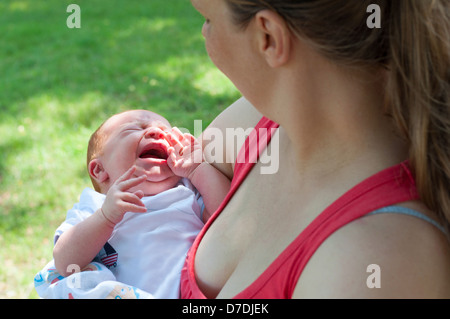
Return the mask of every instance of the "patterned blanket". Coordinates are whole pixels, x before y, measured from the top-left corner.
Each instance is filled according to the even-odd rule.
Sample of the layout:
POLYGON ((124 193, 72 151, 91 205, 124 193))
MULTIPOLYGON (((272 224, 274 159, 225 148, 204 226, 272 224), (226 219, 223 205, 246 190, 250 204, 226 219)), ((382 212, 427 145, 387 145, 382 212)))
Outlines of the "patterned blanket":
POLYGON ((140 289, 117 281, 113 273, 105 266, 94 261, 81 271, 74 266, 74 271, 70 276, 66 277, 61 276, 57 271, 53 259, 35 276, 34 281, 35 288, 40 297, 46 299, 154 299, 151 294, 140 289))

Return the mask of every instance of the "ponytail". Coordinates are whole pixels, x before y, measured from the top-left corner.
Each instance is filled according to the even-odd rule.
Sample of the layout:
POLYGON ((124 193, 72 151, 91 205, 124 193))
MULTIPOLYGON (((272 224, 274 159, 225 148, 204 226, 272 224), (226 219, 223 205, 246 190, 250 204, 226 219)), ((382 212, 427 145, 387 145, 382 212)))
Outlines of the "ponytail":
POLYGON ((417 189, 421 199, 430 209, 437 213, 449 234, 450 230, 450 0, 396 0, 391 2, 391 10, 388 25, 390 44, 389 61, 389 76, 387 88, 388 107, 400 131, 409 143, 409 152, 410 163, 416 182, 417 189))

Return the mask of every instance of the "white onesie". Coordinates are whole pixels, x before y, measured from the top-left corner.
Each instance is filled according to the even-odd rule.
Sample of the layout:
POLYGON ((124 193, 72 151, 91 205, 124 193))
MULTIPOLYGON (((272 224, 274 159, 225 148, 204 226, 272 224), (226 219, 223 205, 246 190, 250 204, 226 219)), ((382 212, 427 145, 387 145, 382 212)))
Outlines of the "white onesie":
MULTIPOLYGON (((143 198, 142 201, 147 208, 147 213, 126 213, 122 221, 117 224, 108 242, 94 260, 107 266, 115 277, 113 281, 125 284, 151 294, 155 298, 179 298, 180 278, 180 273, 185 260, 186 254, 203 225, 202 219, 203 203, 202 198, 189 181, 183 178, 178 185, 173 188, 153 196, 143 198)), ((68 211, 66 219, 56 231, 55 236, 55 243, 63 232, 89 217, 102 206, 106 196, 87 187, 81 194, 79 203, 75 204, 73 208, 68 211)), ((48 283, 39 288, 40 283, 49 280, 49 272, 56 271, 49 265, 35 277, 35 286, 41 297, 52 297, 67 298, 67 296, 58 296, 54 294, 46 295, 44 289, 48 283)), ((68 293, 66 288, 64 294, 68 293)), ((93 297, 87 295, 83 297, 93 297)))

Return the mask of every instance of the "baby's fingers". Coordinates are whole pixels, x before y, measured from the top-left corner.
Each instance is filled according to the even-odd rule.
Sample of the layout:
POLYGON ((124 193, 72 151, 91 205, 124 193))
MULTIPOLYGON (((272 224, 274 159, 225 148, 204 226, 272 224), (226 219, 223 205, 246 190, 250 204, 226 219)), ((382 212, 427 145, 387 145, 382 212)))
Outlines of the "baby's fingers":
POLYGON ((178 160, 177 153, 177 152, 174 147, 170 147, 168 150, 168 155, 167 162, 169 166, 169 167, 173 168, 176 164, 178 160))
POLYGON ((184 135, 177 127, 173 127, 172 130, 173 133, 180 142, 182 142, 184 139, 184 135))
POLYGON ((137 197, 141 199, 145 196, 143 191, 141 190, 137 190, 139 191, 135 191, 134 193, 137 197))
POLYGON ((124 205, 124 208, 126 212, 139 213, 145 213, 147 210, 145 206, 135 205, 136 204, 126 203, 128 204, 124 205))
POLYGON ((130 169, 129 169, 121 176, 116 180, 116 184, 120 183, 129 179, 133 174, 136 170, 136 166, 133 165, 130 169))
POLYGON ((142 183, 146 180, 147 176, 145 175, 141 175, 141 176, 122 181, 118 184, 119 190, 124 191, 125 191, 142 183))
POLYGON ((122 205, 125 211, 130 212, 137 212, 135 213, 142 212, 140 213, 148 211, 147 210, 144 203, 142 202, 140 197, 137 195, 133 193, 124 193, 123 198, 122 205))
POLYGON ((184 136, 184 140, 188 142, 186 143, 193 144, 197 142, 197 140, 194 136, 189 133, 185 133, 184 136))
POLYGON ((178 138, 174 133, 171 132, 166 135, 169 137, 169 140, 171 147, 178 155, 182 156, 183 152, 184 145, 182 144, 178 138))

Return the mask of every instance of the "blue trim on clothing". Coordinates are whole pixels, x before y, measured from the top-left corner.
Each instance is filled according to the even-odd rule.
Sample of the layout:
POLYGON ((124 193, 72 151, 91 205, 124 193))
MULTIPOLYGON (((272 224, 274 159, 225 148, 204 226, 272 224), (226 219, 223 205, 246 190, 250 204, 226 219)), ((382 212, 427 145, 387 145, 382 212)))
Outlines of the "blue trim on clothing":
POLYGON ((203 223, 203 215, 205 208, 204 202, 202 200, 201 206, 200 219, 203 223))
POLYGON ((366 216, 370 215, 374 215, 384 213, 402 214, 411 216, 416 217, 425 221, 435 226, 436 227, 446 235, 446 231, 444 227, 440 224, 434 220, 427 216, 422 213, 412 209, 400 206, 387 206, 382 208, 381 208, 371 212, 366 215, 366 216))

